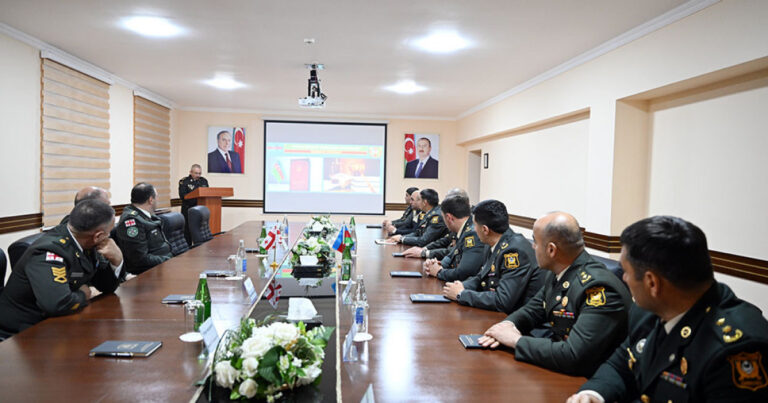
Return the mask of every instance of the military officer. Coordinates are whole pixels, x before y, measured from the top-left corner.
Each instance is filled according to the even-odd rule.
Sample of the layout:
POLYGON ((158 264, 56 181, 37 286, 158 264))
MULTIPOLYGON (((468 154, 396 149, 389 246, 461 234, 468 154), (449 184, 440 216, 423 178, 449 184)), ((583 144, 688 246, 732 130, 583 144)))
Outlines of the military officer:
POLYGON ((547 271, 543 287, 526 305, 512 313, 503 321, 490 327, 479 340, 483 346, 494 348, 501 344, 514 348, 516 359, 569 375, 590 376, 624 338, 627 331, 627 312, 631 303, 630 295, 624 284, 602 264, 593 259, 584 249, 584 243, 578 223, 571 215, 555 211, 535 221, 533 229, 535 255, 540 268, 547 271), (549 326, 548 331, 541 332, 548 337, 534 337, 529 334, 535 329, 549 326))
POLYGON ((385 219, 382 224, 382 228, 388 232, 393 232, 400 226, 406 224, 413 219, 414 210, 411 204, 412 200, 412 196, 413 192, 418 191, 418 187, 409 187, 405 193, 405 198, 406 208, 401 217, 392 221, 385 219))
POLYGON ((385 229, 389 236, 410 234, 418 229, 418 225, 425 216, 425 212, 421 210, 422 202, 420 194, 420 191, 416 190, 411 195, 411 201, 412 215, 410 219, 396 227, 392 225, 385 227, 385 229))
MULTIPOLYGON (((424 247, 414 246, 402 252, 404 257, 423 258, 442 260, 452 249, 457 239, 457 232, 449 231, 446 235, 431 242, 424 247)), ((453 188, 446 194, 445 199, 455 196, 460 196, 466 199, 469 204, 469 199, 467 193, 463 189, 457 188, 453 188)))
POLYGON ((477 274, 482 266, 486 247, 479 239, 476 234, 471 216, 469 199, 461 196, 453 196, 445 199, 441 205, 441 209, 445 223, 457 241, 441 262, 434 258, 427 260, 424 264, 424 271, 428 274, 444 281, 462 281, 477 274))
POLYGON ((167 260, 172 257, 171 248, 162 230, 162 220, 154 214, 157 202, 157 194, 154 187, 150 184, 142 182, 133 187, 131 194, 131 204, 125 207, 116 229, 118 242, 126 257, 126 270, 133 274, 139 274, 167 260))
POLYGON ((193 164, 190 169, 189 175, 179 181, 179 188, 178 192, 182 203, 181 212, 185 219, 185 224, 184 235, 187 242, 191 244, 191 238, 189 230, 188 209, 197 205, 197 199, 185 199, 185 196, 200 187, 209 187, 207 179, 201 176, 201 166, 198 164, 193 164))
POLYGON ((509 218, 506 208, 502 202, 495 200, 485 200, 476 206, 474 212, 475 229, 479 240, 486 245, 483 268, 473 276, 465 280, 446 283, 443 289, 443 295, 462 304, 489 310, 495 310, 508 313, 525 304, 541 287, 541 275, 536 268, 533 251, 529 242, 521 235, 514 232, 509 226, 509 218))
POLYGON ((437 192, 432 189, 424 189, 419 192, 421 200, 421 210, 426 212, 422 220, 420 221, 416 230, 410 234, 406 235, 396 235, 390 238, 395 241, 407 245, 424 246, 444 236, 448 231, 443 221, 439 204, 439 197, 437 192))
POLYGON ((705 235, 697 226, 677 217, 656 216, 641 220, 627 227, 621 235, 622 250, 620 260, 625 272, 624 278, 637 304, 630 313, 629 335, 613 354, 581 388, 580 392, 570 398, 569 402, 639 401, 644 402, 768 402, 768 323, 757 307, 736 297, 729 287, 714 280, 712 265, 705 235))
POLYGON ((0 340, 9 337, 49 317, 76 313, 87 304, 92 295, 98 292, 111 293, 118 287, 120 273, 123 263, 123 255, 113 240, 108 237, 114 223, 115 211, 107 204, 98 200, 85 200, 77 204, 72 211, 67 222, 60 224, 44 234, 31 245, 17 263, 0 298, 0 340), (92 291, 90 286, 95 287, 97 291, 92 291))

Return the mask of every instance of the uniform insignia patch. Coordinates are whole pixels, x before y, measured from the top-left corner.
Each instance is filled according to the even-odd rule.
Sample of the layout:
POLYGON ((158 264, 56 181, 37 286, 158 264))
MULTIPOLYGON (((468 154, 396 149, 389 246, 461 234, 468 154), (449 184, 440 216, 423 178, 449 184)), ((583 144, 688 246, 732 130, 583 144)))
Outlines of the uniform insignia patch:
POLYGON ((66 242, 66 239, 62 238, 58 240, 60 241, 59 242, 62 244, 66 244, 67 240, 66 242))
POLYGON ((594 287, 586 290, 587 297, 586 304, 590 306, 598 307, 603 305, 606 303, 605 288, 603 287, 594 287))
POLYGON ((474 237, 472 236, 470 236, 465 238, 465 246, 466 248, 470 248, 474 247, 475 243, 474 242, 474 237))
POLYGON ((418 217, 419 217, 419 220, 423 220, 425 215, 425 213, 423 212, 421 213, 420 213, 418 217))
POLYGON ((131 211, 130 214, 133 215, 137 215, 137 211, 131 211))
POLYGON ((192 184, 188 184, 188 188, 191 190, 194 190, 194 185, 192 184))
POLYGON ((688 338, 691 334, 692 329, 688 326, 686 326, 681 329, 681 336, 684 338, 688 338))
POLYGON ((587 282, 591 279, 591 275, 583 271, 581 272, 580 273, 580 280, 582 284, 586 283, 587 282))
POLYGON ((688 366, 687 359, 684 357, 682 357, 680 363, 680 368, 682 376, 687 374, 688 366))
POLYGON ((564 289, 568 289, 570 285, 571 284, 567 281, 565 281, 562 285, 564 289))
POLYGON ((439 217, 436 215, 431 218, 431 223, 433 224, 437 224, 439 220, 439 217))
POLYGON ((491 272, 495 272, 495 264, 492 264, 491 268, 491 272))
POLYGON ((66 272, 66 267, 58 267, 52 266, 51 269, 53 277, 54 276, 53 280, 54 282, 63 283, 61 284, 67 283, 66 272))
POLYGON ((517 253, 510 253, 508 254, 504 254, 504 257, 505 267, 509 269, 514 269, 519 267, 520 266, 519 261, 519 254, 517 253))
POLYGON ((485 287, 486 283, 487 282, 482 281, 484 282, 481 282, 481 287, 485 287))
POLYGON ((48 261, 63 262, 64 260, 62 257, 56 254, 51 252, 47 252, 46 255, 46 261, 48 261))
POLYGON ((565 295, 562 299, 562 306, 565 308, 568 302, 568 297, 566 296, 565 295))
POLYGON ((640 339, 637 343, 635 348, 638 353, 641 354, 643 353, 644 347, 646 343, 646 338, 640 339))
POLYGON ((754 392, 768 385, 768 377, 763 366, 761 353, 759 351, 752 353, 742 352, 738 354, 727 357, 732 367, 732 379, 735 386, 739 388, 750 390, 754 392))
POLYGON ((133 226, 134 227, 129 227, 127 230, 127 235, 130 237, 135 237, 137 236, 139 232, 137 227, 133 226))
POLYGON ((126 227, 131 227, 136 225, 136 223, 134 219, 128 219, 130 220, 126 220, 124 223, 126 227))
POLYGON ((501 245, 501 249, 504 249, 508 247, 510 245, 506 242, 505 242, 501 245))
POLYGON ((743 335, 742 331, 740 329, 736 329, 733 335, 724 334, 723 336, 723 340, 727 343, 731 343, 736 341, 740 339, 743 335))
POLYGON ((630 348, 627 348, 628 356, 629 354, 628 362, 628 366, 630 370, 632 370, 634 365, 636 362, 637 361, 632 352, 630 348))
POLYGON ((77 310, 79 308, 80 304, 81 303, 76 303, 72 306, 71 310, 77 310))

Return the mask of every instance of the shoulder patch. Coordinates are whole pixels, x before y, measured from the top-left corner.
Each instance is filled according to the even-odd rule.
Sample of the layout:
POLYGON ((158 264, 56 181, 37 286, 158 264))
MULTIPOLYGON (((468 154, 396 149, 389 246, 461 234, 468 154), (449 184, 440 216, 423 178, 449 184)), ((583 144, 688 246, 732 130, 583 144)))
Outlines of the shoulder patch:
POLYGON ((732 380, 735 386, 739 388, 754 391, 768 386, 768 377, 762 363, 762 354, 758 351, 753 353, 742 352, 728 357, 732 370, 732 380))
POLYGON ((45 260, 49 262, 64 262, 64 258, 52 252, 46 252, 46 258, 45 260))
POLYGON ((584 271, 582 271, 578 274, 580 275, 580 280, 581 284, 584 284, 588 282, 592 279, 592 276, 584 271))
POLYGON ((131 227, 136 225, 136 223, 134 219, 129 219, 124 222, 124 225, 127 227, 131 227))
POLYGON ((53 281, 59 283, 63 283, 61 284, 67 283, 66 272, 66 267, 58 267, 52 266, 51 269, 53 277, 53 281))
POLYGON ((464 239, 465 247, 467 248, 471 248, 475 246, 474 237, 475 236, 469 236, 464 239))
POLYGON ((597 307, 604 305, 606 302, 605 287, 594 287, 586 290, 587 297, 586 302, 587 305, 597 307))
POLYGON ((506 268, 509 269, 515 269, 519 267, 520 266, 519 259, 519 254, 517 253, 507 253, 509 254, 504 254, 504 263, 506 268))
POLYGON ((432 217, 431 222, 433 224, 437 224, 439 220, 439 216, 436 215, 432 217))
POLYGON ((132 238, 137 236, 139 232, 138 228, 134 226, 132 226, 128 228, 126 232, 129 237, 133 237, 132 238))

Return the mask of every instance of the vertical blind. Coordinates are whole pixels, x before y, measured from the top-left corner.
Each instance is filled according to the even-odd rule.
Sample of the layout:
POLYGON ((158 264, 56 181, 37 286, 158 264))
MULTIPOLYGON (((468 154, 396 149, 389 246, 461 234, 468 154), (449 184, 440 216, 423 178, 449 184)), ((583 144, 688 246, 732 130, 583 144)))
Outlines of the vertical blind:
POLYGON ((170 110, 162 106, 138 96, 134 96, 134 183, 145 182, 150 183, 155 187, 158 194, 158 207, 170 207, 171 192, 170 177, 170 110))
POLYGON ((42 134, 41 143, 41 182, 43 226, 55 225, 72 210, 75 192, 86 186, 98 186, 109 190, 110 184, 109 85, 96 79, 48 59, 43 58, 42 62, 41 127, 42 134))

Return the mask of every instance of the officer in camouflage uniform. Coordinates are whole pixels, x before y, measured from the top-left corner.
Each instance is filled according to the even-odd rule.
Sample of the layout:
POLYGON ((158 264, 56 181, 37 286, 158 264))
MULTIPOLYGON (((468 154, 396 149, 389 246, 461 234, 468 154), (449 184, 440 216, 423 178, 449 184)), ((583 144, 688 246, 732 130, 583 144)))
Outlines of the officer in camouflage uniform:
POLYGON ((426 212, 422 220, 420 221, 416 230, 410 234, 406 235, 396 235, 390 238, 405 245, 424 246, 448 233, 448 230, 444 224, 439 205, 439 200, 438 193, 432 189, 424 189, 419 192, 421 200, 421 210, 426 212))
POLYGON ((182 203, 181 212, 185 219, 184 235, 188 244, 191 244, 191 236, 189 230, 188 209, 197 205, 197 199, 185 199, 185 196, 200 187, 209 187, 207 179, 201 176, 201 167, 198 163, 191 166, 190 175, 184 178, 179 181, 179 186, 178 193, 182 203))
POLYGON ((489 246, 485 249, 484 264, 478 273, 462 282, 458 281, 447 283, 443 290, 443 295, 462 304, 489 310, 495 310, 508 313, 525 304, 541 287, 541 274, 536 268, 534 254, 530 244, 522 235, 516 233, 509 228, 508 214, 504 204, 496 200, 486 200, 476 206, 474 212, 475 230, 480 241, 489 246))
POLYGON ((728 286, 715 281, 705 235, 698 227, 677 217, 658 216, 644 219, 626 228, 621 235, 622 251, 620 260, 625 272, 624 278, 637 304, 630 313, 629 335, 613 354, 581 388, 580 392, 570 398, 570 402, 630 401, 655 402, 768 402, 768 322, 754 305, 737 298, 728 286))
POLYGON ((157 193, 152 185, 143 182, 136 185, 131 192, 131 205, 125 207, 116 229, 118 243, 125 256, 127 272, 134 274, 139 274, 171 258, 171 247, 162 230, 162 220, 154 214, 157 201, 157 193))
POLYGON ((461 196, 453 196, 445 199, 441 205, 442 214, 447 227, 451 230, 452 236, 458 240, 441 261, 430 259, 424 263, 424 269, 427 274, 444 281, 461 281, 477 274, 483 265, 486 246, 479 239, 475 231, 470 211, 469 199, 461 196))
POLYGON ((119 277, 123 262, 123 255, 109 235, 114 223, 115 212, 109 205, 99 200, 84 200, 75 206, 66 223, 60 224, 44 234, 32 244, 22 256, 10 276, 8 283, 0 297, 0 340, 9 337, 49 317, 75 313, 88 304, 91 294, 90 285, 105 293, 113 292, 119 285, 119 277))
POLYGON ((536 220, 533 230, 536 259, 542 270, 547 270, 543 287, 526 305, 512 313, 503 321, 489 328, 479 341, 482 345, 494 348, 501 344, 515 349, 515 358, 555 371, 577 376, 590 376, 627 335, 627 313, 632 301, 627 288, 615 275, 594 259, 584 250, 584 243, 578 223, 570 214, 555 212, 536 220), (529 335, 535 328, 549 327, 544 333, 548 337, 534 337, 529 335))

